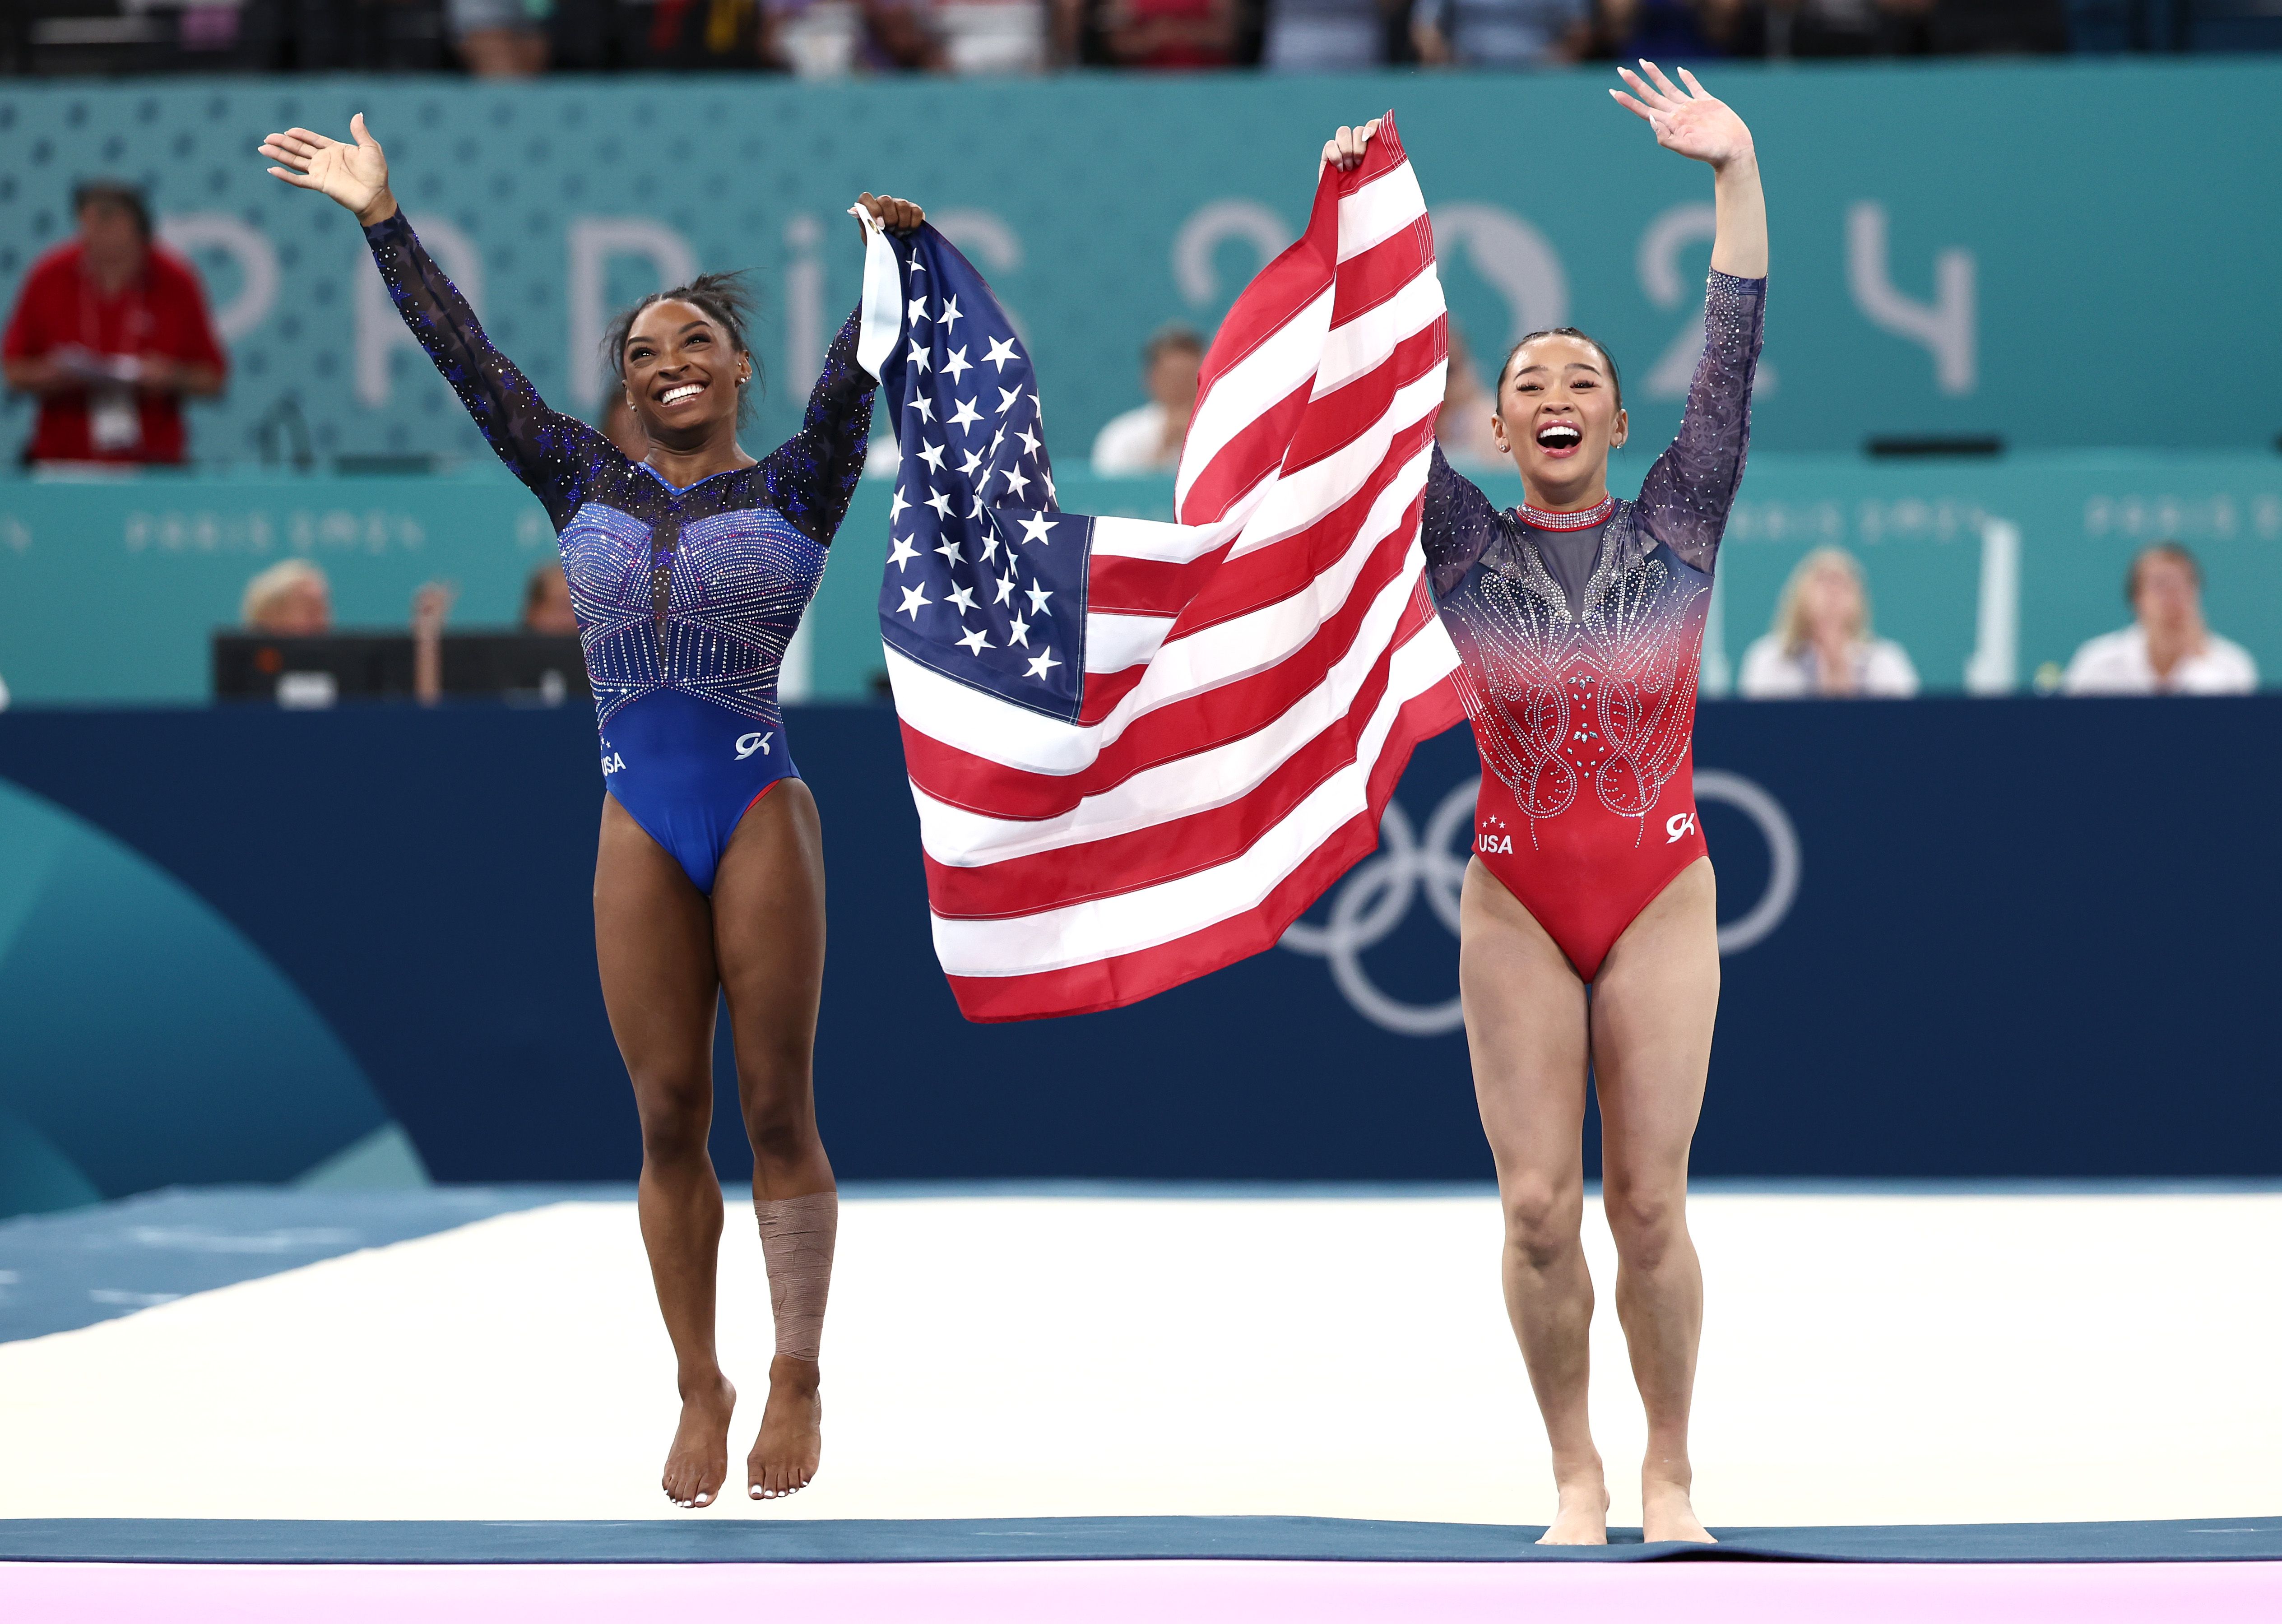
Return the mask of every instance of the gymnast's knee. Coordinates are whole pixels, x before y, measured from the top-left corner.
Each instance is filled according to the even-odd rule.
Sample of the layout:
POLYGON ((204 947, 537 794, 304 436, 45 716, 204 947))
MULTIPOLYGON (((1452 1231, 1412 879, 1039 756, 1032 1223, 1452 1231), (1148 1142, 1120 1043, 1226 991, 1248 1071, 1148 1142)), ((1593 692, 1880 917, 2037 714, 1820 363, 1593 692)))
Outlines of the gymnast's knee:
POLYGON ((1510 1177, 1501 1183, 1508 1242, 1530 1267, 1540 1270, 1551 1266, 1576 1250, 1580 1245, 1582 1203, 1581 1185, 1574 1181, 1553 1181, 1534 1176, 1510 1177))
POLYGON ((1604 1207, 1620 1262, 1628 1268, 1652 1272, 1660 1267, 1676 1247, 1686 1244, 1685 1190, 1631 1184, 1611 1178, 1604 1186, 1604 1207))
POLYGON ((757 1161, 765 1165, 788 1168, 805 1160, 813 1151, 817 1139, 810 1068, 806 1053, 788 1053, 763 1057, 756 1064, 740 1063, 741 1107, 748 1138, 757 1161))
POLYGON ((646 1163, 669 1164, 704 1158, 710 1125, 712 1100, 710 1076, 699 1086, 687 1078, 635 1076, 635 1091, 646 1163))

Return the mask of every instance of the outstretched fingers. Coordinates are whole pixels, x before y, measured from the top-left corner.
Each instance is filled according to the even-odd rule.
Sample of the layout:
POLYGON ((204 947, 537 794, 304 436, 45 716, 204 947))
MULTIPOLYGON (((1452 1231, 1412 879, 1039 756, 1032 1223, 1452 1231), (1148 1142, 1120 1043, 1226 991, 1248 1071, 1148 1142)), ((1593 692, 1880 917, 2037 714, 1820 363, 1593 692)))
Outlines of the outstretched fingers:
POLYGON ((1654 126, 1659 114, 1632 96, 1621 90, 1611 88, 1609 92, 1613 99, 1619 105, 1654 126))
POLYGON ((1675 102, 1684 102, 1689 99, 1687 93, 1671 81, 1656 64, 1642 58, 1639 64, 1654 81, 1658 90, 1666 97, 1675 102))

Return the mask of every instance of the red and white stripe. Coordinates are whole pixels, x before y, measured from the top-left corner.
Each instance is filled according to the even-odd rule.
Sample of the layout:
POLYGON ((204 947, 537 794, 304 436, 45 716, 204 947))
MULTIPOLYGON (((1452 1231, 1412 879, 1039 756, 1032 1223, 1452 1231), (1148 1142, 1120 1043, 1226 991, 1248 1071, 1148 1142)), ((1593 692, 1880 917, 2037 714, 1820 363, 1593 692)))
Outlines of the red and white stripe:
POLYGON ((1427 597, 1417 532, 1448 352, 1444 309, 1424 203, 1389 118, 1355 171, 1323 173, 1306 235, 1254 279, 1214 342, 1177 478, 1177 524, 1096 520, 1089 587, 1084 705, 1075 724, 1022 711, 886 650, 921 827, 935 945, 963 1014, 978 1022, 1075 1014, 1125 1005, 1267 948, 1346 869, 1376 846, 1380 815, 1415 743, 1455 723, 1463 712, 1448 677, 1458 662, 1427 597))

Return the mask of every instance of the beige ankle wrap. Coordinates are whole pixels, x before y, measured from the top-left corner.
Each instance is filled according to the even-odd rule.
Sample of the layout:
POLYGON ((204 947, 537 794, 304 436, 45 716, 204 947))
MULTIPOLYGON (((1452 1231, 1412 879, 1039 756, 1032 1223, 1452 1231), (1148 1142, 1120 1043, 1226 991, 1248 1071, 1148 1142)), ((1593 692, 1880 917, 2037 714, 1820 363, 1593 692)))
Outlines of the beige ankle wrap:
POLYGON ((815 1194, 755 1202, 774 1315, 777 1354, 813 1362, 818 1359, 836 1239, 837 1192, 815 1194))

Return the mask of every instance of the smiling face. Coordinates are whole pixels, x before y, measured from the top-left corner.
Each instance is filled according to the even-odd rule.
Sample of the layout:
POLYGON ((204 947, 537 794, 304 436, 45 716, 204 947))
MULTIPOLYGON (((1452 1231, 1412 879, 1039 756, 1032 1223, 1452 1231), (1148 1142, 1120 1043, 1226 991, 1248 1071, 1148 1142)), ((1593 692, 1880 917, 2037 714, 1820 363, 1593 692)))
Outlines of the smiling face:
POLYGON ((690 444, 725 423, 733 433, 739 409, 741 389, 752 374, 751 357, 736 348, 719 323, 695 304, 669 299, 648 306, 634 318, 621 354, 622 376, 635 416, 650 439, 671 444, 690 444))
POLYGON ((1497 405, 1497 435, 1500 452, 1512 456, 1532 502, 1558 508, 1591 505, 1603 492, 1609 451, 1624 441, 1627 426, 1604 355, 1593 342, 1563 334, 1548 334, 1526 342, 1510 360, 1501 378, 1497 405))

